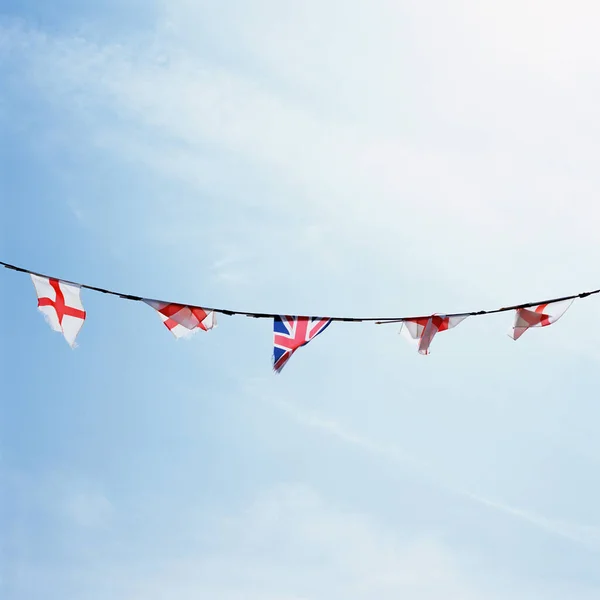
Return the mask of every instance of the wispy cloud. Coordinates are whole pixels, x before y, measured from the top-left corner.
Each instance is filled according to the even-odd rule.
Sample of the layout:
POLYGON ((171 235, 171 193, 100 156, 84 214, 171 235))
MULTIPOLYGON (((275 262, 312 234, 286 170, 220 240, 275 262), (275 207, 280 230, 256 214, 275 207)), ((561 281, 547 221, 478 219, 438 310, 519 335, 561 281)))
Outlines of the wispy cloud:
POLYGON ((33 512, 46 512, 76 528, 91 529, 104 529, 111 526, 116 510, 103 487, 102 483, 82 474, 56 470, 44 472, 35 477, 30 476, 26 473, 8 469, 0 472, 0 477, 13 498, 27 499, 27 508, 33 512))
POLYGON ((250 384, 249 389, 256 400, 265 400, 271 405, 283 412, 301 425, 322 431, 326 435, 336 438, 341 441, 361 448, 371 454, 395 461, 407 468, 412 469, 424 474, 427 469, 426 465, 405 453, 395 446, 383 444, 355 432, 335 419, 325 417, 314 411, 303 409, 291 402, 274 395, 266 395, 262 392, 252 391, 254 386, 250 384))
POLYGON ((575 524, 548 518, 535 512, 526 510, 495 501, 473 494, 468 494, 468 496, 475 501, 491 508, 515 517, 526 522, 551 534, 559 536, 576 543, 581 544, 596 552, 600 551, 600 528, 596 527, 575 524))
POLYGON ((378 458, 396 463, 412 473, 432 483, 444 491, 521 521, 543 531, 581 545, 592 551, 600 551, 600 528, 553 519, 532 511, 513 506, 473 493, 460 485, 456 485, 436 470, 434 465, 422 461, 392 444, 384 444, 356 432, 335 419, 321 415, 314 411, 304 409, 290 401, 253 390, 254 386, 250 384, 248 389, 255 399, 266 401, 301 425, 320 431, 325 435, 347 444, 353 445, 378 458))
MULTIPOLYGON (((598 168, 597 7, 576 1, 566 14, 562 2, 511 1, 494 6, 474 0, 454 4, 378 1, 367 9, 362 3, 315 0, 284 5, 277 0, 233 1, 160 0, 155 22, 147 30, 46 28, 35 19, 0 20, 0 66, 8 92, 0 107, 3 119, 13 117, 34 142, 45 137, 55 157, 76 155, 88 177, 70 205, 73 216, 106 237, 88 264, 102 265, 111 251, 140 274, 161 270, 202 302, 213 284, 235 308, 265 309, 278 293, 284 307, 311 297, 334 306, 384 302, 395 309, 444 310, 447 298, 467 309, 579 290, 597 283, 598 168), (112 198, 102 195, 106 178, 122 170, 112 198), (97 171, 102 159, 110 160, 111 169, 97 171)), ((49 483, 32 478, 11 496, 24 503, 8 518, 18 598, 36 598, 53 589, 62 597, 98 599, 218 598, 225 600, 416 599, 460 598, 468 600, 596 598, 598 594, 568 582, 566 589, 525 581, 518 574, 509 582, 473 555, 498 559, 493 542, 458 550, 438 532, 444 529, 431 515, 414 536, 396 525, 394 510, 378 510, 379 489, 364 489, 366 508, 338 507, 312 484, 275 485, 293 469, 267 471, 261 448, 231 443, 219 424, 233 425, 222 382, 232 380, 209 346, 198 342, 183 355, 162 346, 156 373, 174 379, 161 398, 147 398, 160 416, 114 408, 124 448, 142 478, 153 470, 144 445, 164 435, 166 422, 177 436, 178 467, 204 495, 208 483, 199 476, 197 456, 209 456, 206 469, 218 472, 201 510, 176 489, 143 491, 105 461, 128 505, 97 481, 76 476, 49 483), (214 401, 202 415, 207 441, 193 419, 171 410, 173 389, 203 367, 216 377, 201 377, 202 395, 214 401), (55 564, 54 548, 36 553, 46 529, 61 536, 65 563, 55 564), (259 481, 269 488, 252 502, 259 481), (129 435, 143 426, 148 436, 129 435)), ((495 530, 518 523, 514 548, 532 534, 560 564, 566 539, 567 554, 585 558, 600 547, 598 528, 573 522, 593 519, 595 487, 590 477, 587 498, 562 483, 573 465, 547 467, 540 452, 518 473, 523 480, 537 467, 552 469, 538 487, 505 483, 520 457, 510 436, 528 444, 532 429, 554 428, 560 440, 598 455, 595 430, 574 420, 573 389, 593 402, 593 370, 567 363, 574 356, 597 354, 598 311, 579 302, 550 332, 535 332, 514 347, 512 363, 494 346, 487 356, 453 354, 399 367, 389 358, 402 343, 390 328, 388 338, 371 336, 378 356, 366 356, 352 338, 352 355, 340 346, 326 351, 339 380, 330 388, 347 410, 336 412, 323 389, 328 374, 316 373, 313 380, 280 379, 277 396, 264 381, 244 391, 267 406, 265 432, 276 410, 304 435, 302 450, 316 466, 315 482, 328 475, 311 452, 309 430, 373 459, 421 478, 468 515, 459 525, 476 530, 482 513, 495 530), (551 415, 546 396, 559 362, 566 382, 551 415), (313 411, 284 391, 291 380, 310 405, 318 385, 321 393, 313 411), (483 481, 491 455, 505 476, 483 481), (387 426, 385 407, 410 413, 387 426), (543 501, 549 487, 562 495, 555 503, 543 501), (553 359, 535 356, 535 339, 543 348, 553 359), (370 379, 369 369, 383 373, 380 382, 370 379), (369 423, 360 420, 369 401, 369 423), (445 436, 446 419, 457 429, 445 436), (564 509, 574 517, 555 518, 564 509)), ((226 368, 239 373, 238 355, 251 362, 250 348, 224 325, 226 368)), ((129 351, 125 363, 136 387, 151 380, 129 351)), ((95 445, 77 461, 96 469, 100 451, 95 445)), ((457 346, 473 324, 473 318, 454 334, 457 346)), ((97 370, 81 360, 81 378, 97 370)), ((189 405, 198 405, 198 388, 189 392, 189 405)), ((515 572, 528 558, 515 552, 515 572)), ((105 403, 90 386, 90 402, 105 403)), ((252 437, 251 424, 234 433, 252 437)), ((120 315, 105 313, 116 328, 120 315)), ((71 250, 47 258, 65 260, 71 250)))
MULTIPOLYGON (((388 56, 405 56, 404 44, 393 29, 384 28, 376 41, 369 35, 369 61, 365 63, 361 54, 363 17, 349 11, 345 31, 331 38, 331 57, 337 57, 336 72, 351 93, 359 95, 361 111, 332 118, 325 105, 301 103, 303 89, 320 98, 336 98, 330 72, 322 62, 324 48, 310 43, 316 35, 322 42, 328 21, 339 15, 334 3, 319 5, 322 23, 311 27, 313 10, 296 8, 267 31, 256 15, 275 7, 269 2, 261 4, 250 20, 230 21, 237 56, 249 52, 256 62, 266 61, 270 77, 261 79, 205 60, 193 37, 186 35, 195 16, 210 23, 211 13, 182 0, 168 4, 168 19, 159 21, 155 32, 123 41, 99 41, 81 37, 53 36, 25 27, 4 27, 4 45, 25 62, 24 72, 47 97, 86 125, 86 144, 100 144, 160 170, 175 179, 229 191, 244 204, 244 178, 231 176, 243 166, 279 187, 271 209, 292 214, 300 203, 331 229, 328 235, 347 241, 393 264, 394 252, 410 253, 414 268, 424 267, 437 277, 450 277, 485 292, 500 284, 507 295, 509 286, 545 282, 550 263, 563 280, 576 281, 569 266, 574 255, 596 256, 590 219, 579 219, 582 209, 589 213, 598 177, 579 160, 557 170, 543 149, 547 122, 527 116, 543 97, 544 115, 560 104, 544 74, 523 71, 530 79, 527 115, 505 94, 520 76, 502 71, 503 79, 485 71, 483 61, 470 58, 464 44, 446 46, 450 83, 471 90, 476 103, 472 138, 452 134, 457 125, 466 127, 464 109, 455 105, 445 74, 434 73, 428 98, 416 98, 406 81, 416 83, 414 72, 390 66, 388 56), (407 134, 392 97, 423 103, 439 134, 421 122, 422 135, 407 134), (297 93, 292 96, 275 83, 283 78, 294 82, 297 93), (496 127, 492 129, 482 107, 495 112, 496 127), (552 240, 569 237, 569 249, 555 247, 552 240), (93 116, 101 108, 108 116, 101 124, 93 116), (486 136, 494 138, 493 153, 481 139, 486 136), (357 221, 362 224, 360 237, 352 229, 357 221), (342 54, 356 45, 352 60, 342 54), (497 278, 481 277, 493 268, 497 278), (146 144, 143 136, 149 136, 158 143, 146 144), (537 261, 539 267, 533 272, 528 265, 537 261), (134 125, 123 130, 122 119, 134 125), (516 143, 526 134, 526 143, 516 143), (527 251, 528 261, 519 260, 527 251)), ((430 12, 411 4, 402 8, 381 5, 391 24, 434 27, 436 47, 419 40, 416 61, 427 74, 444 40, 457 38, 430 19, 430 12)), ((468 16, 485 27, 497 27, 488 15, 469 3, 459 11, 442 11, 464 40, 482 42, 479 27, 467 27, 468 16)), ((501 56, 509 56, 511 45, 496 37, 501 49, 485 44, 489 58, 501 50, 501 56)), ((584 137, 582 148, 594 149, 595 141, 575 128, 567 135, 584 137)), ((504 9, 497 16, 508 28, 510 10, 504 9)), ((595 108, 586 106, 580 108, 595 123, 595 108)), ((181 215, 190 203, 181 201, 181 215)))
POLYGON ((103 528, 109 525, 112 519, 114 511, 114 507, 105 495, 99 492, 80 491, 71 493, 65 500, 65 509, 66 513, 74 522, 83 527, 98 528, 103 528))
MULTIPOLYGON (((281 484, 267 488, 237 513, 218 517, 211 515, 212 523, 208 528, 204 525, 203 548, 176 555, 157 547, 160 560, 153 569, 136 563, 126 568, 107 552, 101 560, 68 572, 50 573, 42 568, 22 573, 30 580, 29 591, 36 594, 52 581, 63 578, 74 593, 83 592, 91 599, 102 598, 108 593, 116 600, 156 600, 174 595, 183 600, 217 596, 225 600, 323 600, 331 598, 362 600, 375 596, 383 600, 392 600, 404 595, 417 600, 436 600, 449 597, 470 600, 540 599, 549 600, 564 598, 563 590, 521 579, 518 585, 481 559, 464 553, 432 535, 411 536, 392 530, 368 514, 347 511, 332 504, 310 487, 302 484, 281 484)), ((591 591, 571 585, 567 591, 582 599, 593 598, 591 591)))

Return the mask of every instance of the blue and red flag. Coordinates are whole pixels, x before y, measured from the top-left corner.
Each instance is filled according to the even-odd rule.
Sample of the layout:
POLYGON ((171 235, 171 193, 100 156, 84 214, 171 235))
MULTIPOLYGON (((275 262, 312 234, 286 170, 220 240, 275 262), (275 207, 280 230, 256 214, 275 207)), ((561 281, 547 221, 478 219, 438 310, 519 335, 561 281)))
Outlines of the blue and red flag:
POLYGON ((279 316, 274 318, 274 347, 273 364, 275 372, 280 372, 295 351, 300 347, 305 345, 324 330, 331 322, 329 318, 293 316, 279 316))

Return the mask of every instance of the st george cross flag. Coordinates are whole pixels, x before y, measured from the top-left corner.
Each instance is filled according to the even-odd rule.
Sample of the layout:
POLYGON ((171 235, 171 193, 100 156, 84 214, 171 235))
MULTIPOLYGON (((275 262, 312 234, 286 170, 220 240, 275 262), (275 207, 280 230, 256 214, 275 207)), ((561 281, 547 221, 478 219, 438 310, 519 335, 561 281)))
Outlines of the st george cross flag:
POLYGON ((327 318, 307 317, 299 316, 278 316, 274 318, 274 343, 273 366, 274 370, 279 373, 283 368, 296 350, 300 347, 306 344, 323 331, 331 323, 331 319, 327 318))
POLYGON ((429 347, 435 335, 440 331, 444 331, 454 327, 468 317, 462 316, 449 317, 442 315, 433 315, 428 317, 421 317, 414 319, 410 319, 403 321, 403 326, 400 331, 406 331, 411 339, 417 341, 418 345, 418 352, 423 355, 429 354, 429 347))
POLYGON ((188 336, 194 333, 198 330, 208 331, 216 326, 216 316, 214 311, 207 311, 200 307, 189 306, 178 304, 145 299, 144 302, 156 310, 164 324, 177 339, 188 336))
POLYGON ((509 334, 512 339, 517 340, 529 327, 540 327, 547 326, 557 321, 563 315, 573 302, 573 299, 564 301, 542 304, 528 308, 521 308, 516 310, 515 321, 512 330, 509 334))
POLYGON ((38 308, 44 315, 46 320, 54 331, 61 332, 69 345, 75 348, 75 340, 84 322, 86 315, 80 297, 80 286, 53 279, 31 274, 31 278, 35 287, 38 298, 38 308))

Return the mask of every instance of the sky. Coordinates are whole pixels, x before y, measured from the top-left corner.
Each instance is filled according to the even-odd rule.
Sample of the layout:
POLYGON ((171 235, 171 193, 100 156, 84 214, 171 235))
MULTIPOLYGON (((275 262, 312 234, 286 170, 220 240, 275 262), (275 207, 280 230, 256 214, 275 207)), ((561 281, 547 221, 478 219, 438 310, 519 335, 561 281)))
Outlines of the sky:
MULTIPOLYGON (((600 5, 592 1, 485 0, 306 1, 100 0, 96 2, 0 0, 0 259, 42 273, 147 297, 253 311, 314 315, 395 316, 492 308, 598 288, 598 275, 600 43, 597 33, 600 5)), ((149 306, 83 290, 82 299, 88 315, 74 351, 43 322, 29 277, 3 269, 0 278, 0 596, 7 600, 147 600, 212 598, 217 600, 584 600, 600 598, 600 442, 597 436, 600 306, 596 297, 576 301, 557 324, 510 340, 511 313, 470 319, 436 337, 425 358, 390 325, 335 323, 308 346, 297 352, 279 376, 272 373, 272 324, 267 320, 220 316, 218 329, 176 342, 149 306)))

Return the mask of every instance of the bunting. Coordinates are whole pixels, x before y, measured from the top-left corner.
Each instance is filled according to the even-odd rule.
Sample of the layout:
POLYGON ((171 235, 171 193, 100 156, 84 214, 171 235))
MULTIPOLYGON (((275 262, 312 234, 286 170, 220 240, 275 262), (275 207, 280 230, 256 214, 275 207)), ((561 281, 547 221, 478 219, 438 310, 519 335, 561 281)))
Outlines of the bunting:
POLYGON ((420 354, 427 355, 435 334, 455 327, 469 316, 478 316, 514 311, 514 321, 509 335, 515 340, 519 339, 528 328, 545 327, 558 321, 575 300, 599 294, 600 289, 547 300, 540 302, 529 302, 495 309, 425 316, 381 318, 375 317, 326 317, 284 316, 277 314, 224 309, 151 299, 57 278, 27 270, 21 267, 0 261, 0 266, 30 275, 38 298, 38 308, 54 331, 60 332, 71 347, 75 347, 75 341, 87 316, 80 298, 81 288, 133 301, 145 303, 157 312, 162 322, 176 339, 186 337, 200 330, 209 331, 217 326, 216 314, 239 315, 255 318, 273 320, 273 370, 280 372, 297 349, 307 344, 326 329, 333 322, 371 322, 379 324, 401 323, 401 332, 416 343, 420 354))

